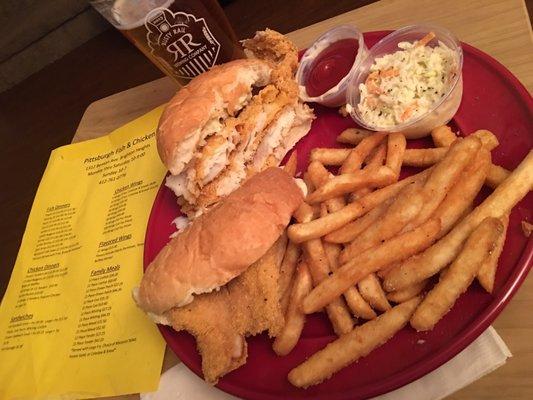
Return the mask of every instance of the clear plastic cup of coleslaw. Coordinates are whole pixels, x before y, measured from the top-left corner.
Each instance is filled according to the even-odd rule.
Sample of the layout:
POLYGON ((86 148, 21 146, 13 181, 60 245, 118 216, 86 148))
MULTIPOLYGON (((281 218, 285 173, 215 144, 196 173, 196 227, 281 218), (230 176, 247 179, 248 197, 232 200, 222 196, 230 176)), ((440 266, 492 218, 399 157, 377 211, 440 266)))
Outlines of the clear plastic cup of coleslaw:
POLYGON ((386 36, 370 49, 367 57, 359 65, 352 75, 347 92, 347 108, 355 122, 364 128, 377 131, 402 132, 408 138, 416 138, 427 136, 433 128, 448 123, 454 116, 461 102, 463 87, 462 75, 463 55, 462 49, 459 41, 452 33, 444 28, 429 24, 420 24, 401 28, 386 36), (430 32, 434 32, 435 36, 426 46, 435 47, 441 42, 452 50, 456 65, 457 72, 449 81, 442 96, 419 115, 403 122, 399 122, 391 126, 381 126, 371 123, 360 110, 359 106, 361 99, 360 85, 365 83, 369 75, 371 66, 375 63, 376 58, 399 51, 398 43, 419 41, 430 32))

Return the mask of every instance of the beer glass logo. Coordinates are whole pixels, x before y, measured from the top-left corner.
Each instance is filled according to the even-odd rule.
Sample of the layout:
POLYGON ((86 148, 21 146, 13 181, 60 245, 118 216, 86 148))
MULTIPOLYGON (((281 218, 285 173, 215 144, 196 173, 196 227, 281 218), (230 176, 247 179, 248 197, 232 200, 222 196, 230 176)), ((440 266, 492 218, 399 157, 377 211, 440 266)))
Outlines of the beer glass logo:
POLYGON ((158 8, 153 10, 146 16, 145 25, 148 31, 147 36, 147 41, 153 55, 168 66, 178 77, 190 79, 210 69, 216 62, 220 49, 220 45, 209 29, 204 18, 197 19, 194 15, 181 12, 174 12, 165 8, 158 8))

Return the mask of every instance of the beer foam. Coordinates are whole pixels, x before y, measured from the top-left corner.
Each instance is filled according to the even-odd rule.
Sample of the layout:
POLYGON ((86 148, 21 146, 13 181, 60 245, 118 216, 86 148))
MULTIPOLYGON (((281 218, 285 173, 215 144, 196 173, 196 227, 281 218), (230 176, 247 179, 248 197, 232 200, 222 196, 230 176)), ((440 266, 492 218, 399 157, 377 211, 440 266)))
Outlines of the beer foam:
POLYGON ((141 26, 144 24, 146 15, 155 8, 168 8, 175 0, 139 0, 135 1, 129 0, 116 0, 111 9, 111 13, 118 29, 125 30, 133 29, 141 26))

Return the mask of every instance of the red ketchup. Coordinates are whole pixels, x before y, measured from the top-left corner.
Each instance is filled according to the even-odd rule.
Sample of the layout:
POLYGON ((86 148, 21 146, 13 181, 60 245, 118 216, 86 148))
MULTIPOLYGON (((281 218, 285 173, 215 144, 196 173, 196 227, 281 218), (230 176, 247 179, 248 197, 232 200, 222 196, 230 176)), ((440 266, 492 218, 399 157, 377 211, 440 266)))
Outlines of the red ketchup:
POLYGON ((355 39, 343 39, 330 44, 327 48, 320 52, 312 64, 305 86, 308 97, 316 97, 325 93, 330 89, 336 86, 350 71, 358 52, 358 41, 355 39))

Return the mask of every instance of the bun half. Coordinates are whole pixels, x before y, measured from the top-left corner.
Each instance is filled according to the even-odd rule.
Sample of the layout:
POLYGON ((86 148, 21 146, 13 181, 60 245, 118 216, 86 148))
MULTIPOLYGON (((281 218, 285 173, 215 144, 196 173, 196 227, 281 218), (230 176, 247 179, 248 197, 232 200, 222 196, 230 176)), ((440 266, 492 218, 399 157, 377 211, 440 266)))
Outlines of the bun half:
POLYGON ((174 307, 178 307, 190 303, 194 294, 208 293, 220 287, 239 275, 266 253, 282 233, 288 224, 293 213, 303 200, 303 195, 293 178, 281 169, 269 168, 247 180, 241 187, 222 200, 208 212, 195 219, 189 227, 166 245, 148 267, 142 279, 136 300, 141 308, 148 312, 160 315, 174 307))
POLYGON ((188 85, 180 89, 167 105, 160 119, 157 131, 157 143, 158 151, 162 161, 173 175, 179 174, 193 157, 199 143, 206 137, 220 129, 220 121, 228 116, 232 116, 242 109, 251 96, 252 86, 265 86, 270 80, 271 67, 267 62, 256 59, 243 59, 216 66, 192 80, 188 85))

